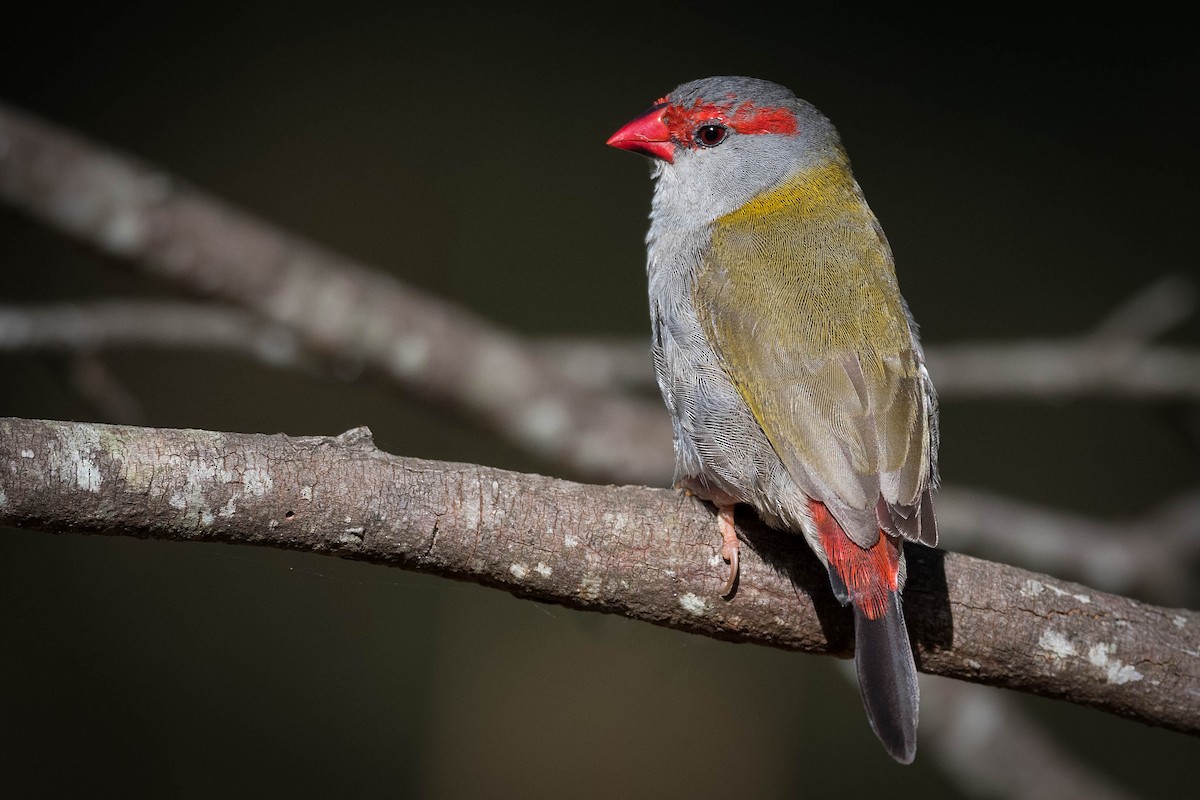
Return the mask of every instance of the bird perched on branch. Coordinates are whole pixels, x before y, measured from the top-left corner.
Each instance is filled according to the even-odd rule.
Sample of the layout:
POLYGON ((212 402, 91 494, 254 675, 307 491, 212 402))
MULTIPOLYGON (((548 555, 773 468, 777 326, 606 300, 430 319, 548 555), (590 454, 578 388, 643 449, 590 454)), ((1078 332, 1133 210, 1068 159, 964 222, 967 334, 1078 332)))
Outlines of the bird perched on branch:
POLYGON ((834 127, 817 109, 778 84, 746 77, 714 77, 682 84, 612 136, 607 144, 652 157, 655 183, 648 240, 648 279, 656 379, 673 420, 677 485, 716 505, 723 555, 731 564, 725 595, 731 594, 738 577, 738 541, 734 524, 734 505, 747 503, 771 526, 801 534, 826 567, 835 596, 854 610, 858 683, 871 725, 892 757, 905 764, 915 757, 919 686, 899 596, 906 578, 902 540, 936 545, 937 534, 930 492, 937 482, 937 406, 914 321, 899 291, 890 247, 856 180, 834 127))

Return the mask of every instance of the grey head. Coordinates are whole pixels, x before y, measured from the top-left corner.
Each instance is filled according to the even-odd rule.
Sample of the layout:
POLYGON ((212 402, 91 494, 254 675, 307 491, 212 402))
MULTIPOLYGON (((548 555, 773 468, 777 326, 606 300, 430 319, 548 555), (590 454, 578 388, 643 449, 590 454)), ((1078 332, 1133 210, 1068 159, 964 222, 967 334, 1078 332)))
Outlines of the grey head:
POLYGON ((800 168, 822 164, 833 158, 843 157, 837 131, 823 114, 784 86, 767 80, 738 76, 718 76, 683 83, 660 101, 658 118, 668 131, 671 144, 670 158, 657 157, 653 174, 657 182, 652 216, 672 226, 691 227, 703 225, 737 209, 756 196, 780 184, 800 168))

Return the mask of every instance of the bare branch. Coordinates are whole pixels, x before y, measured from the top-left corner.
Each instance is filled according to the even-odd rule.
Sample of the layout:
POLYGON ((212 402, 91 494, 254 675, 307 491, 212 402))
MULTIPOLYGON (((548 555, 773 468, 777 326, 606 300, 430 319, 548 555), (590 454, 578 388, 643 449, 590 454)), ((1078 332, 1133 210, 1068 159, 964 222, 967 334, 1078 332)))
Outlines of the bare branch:
MULTIPOLYGON (((819 564, 795 539, 744 520, 741 530, 748 540, 739 588, 731 603, 717 597, 724 577, 711 509, 676 492, 644 488, 593 486, 475 466, 392 457, 375 448, 364 428, 333 438, 303 438, 7 419, 0 421, 0 524, 42 529, 265 545, 318 552, 446 575, 585 610, 603 611, 720 638, 847 657, 852 647, 851 622, 835 604, 819 564)), ((1000 564, 924 548, 912 548, 905 604, 922 671, 1061 698, 1148 723, 1200 734, 1200 613, 1160 608, 1000 564)))
POLYGON ((135 161, 97 148, 77 136, 0 104, 0 196, 43 222, 120 259, 124 265, 191 290, 231 302, 289 330, 310 350, 379 371, 420 395, 461 408, 532 451, 601 477, 661 482, 671 474, 669 434, 659 403, 629 401, 562 382, 558 371, 528 349, 520 339, 463 310, 250 217, 135 161))

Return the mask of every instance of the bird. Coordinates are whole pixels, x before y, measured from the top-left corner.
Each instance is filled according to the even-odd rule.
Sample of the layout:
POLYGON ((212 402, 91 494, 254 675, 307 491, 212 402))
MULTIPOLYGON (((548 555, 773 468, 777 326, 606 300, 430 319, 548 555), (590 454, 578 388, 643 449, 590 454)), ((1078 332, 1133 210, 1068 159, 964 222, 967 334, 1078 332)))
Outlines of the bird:
POLYGON ((734 508, 749 504, 768 526, 801 535, 827 570, 835 598, 854 609, 856 675, 869 723, 891 757, 906 765, 915 759, 919 698, 916 670, 900 599, 906 576, 903 541, 936 547, 938 536, 931 492, 938 486, 938 413, 936 396, 912 314, 899 289, 891 248, 854 175, 837 129, 820 111, 779 83, 752 77, 718 76, 682 83, 612 135, 606 144, 651 158, 654 187, 646 245, 654 375, 673 423, 676 486, 714 505, 729 575, 722 596, 730 597, 739 579, 739 551, 734 508))

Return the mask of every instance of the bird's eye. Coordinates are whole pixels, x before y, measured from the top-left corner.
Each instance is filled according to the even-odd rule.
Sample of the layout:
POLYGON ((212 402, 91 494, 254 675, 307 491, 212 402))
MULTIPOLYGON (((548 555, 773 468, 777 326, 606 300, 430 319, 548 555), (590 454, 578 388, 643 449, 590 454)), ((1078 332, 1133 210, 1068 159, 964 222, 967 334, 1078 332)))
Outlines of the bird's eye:
POLYGON ((696 142, 700 145, 706 147, 713 147, 718 145, 724 141, 727 135, 728 130, 725 126, 717 124, 705 124, 696 129, 694 136, 696 142))

